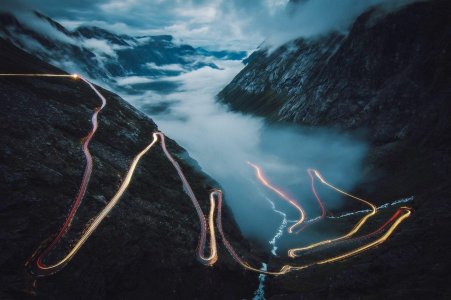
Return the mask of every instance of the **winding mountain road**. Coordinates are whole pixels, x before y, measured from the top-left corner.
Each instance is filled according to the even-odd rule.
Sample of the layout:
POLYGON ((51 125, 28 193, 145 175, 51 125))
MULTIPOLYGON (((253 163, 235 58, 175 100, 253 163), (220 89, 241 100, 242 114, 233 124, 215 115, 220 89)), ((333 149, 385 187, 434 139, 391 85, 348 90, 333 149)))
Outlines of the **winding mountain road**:
MULTIPOLYGON (((316 265, 331 263, 356 255, 379 245, 387 240, 401 223, 411 215, 411 210, 407 207, 402 207, 387 221, 372 233, 351 239, 364 225, 368 219, 377 213, 377 207, 368 201, 348 193, 334 186, 326 181, 317 170, 307 169, 311 180, 312 191, 321 209, 321 215, 318 219, 324 219, 326 215, 325 208, 315 189, 314 182, 314 176, 323 184, 339 193, 365 204, 370 208, 367 212, 348 233, 336 238, 326 240, 302 247, 290 249, 287 253, 289 257, 294 258, 304 251, 346 240, 366 239, 381 234, 376 239, 361 246, 331 257, 307 264, 301 265, 286 264, 279 271, 267 271, 266 264, 264 268, 257 268, 252 266, 238 254, 226 237, 222 225, 222 212, 223 194, 221 190, 215 188, 210 194, 210 208, 207 220, 193 191, 179 164, 170 153, 167 148, 164 134, 160 132, 152 132, 152 140, 146 147, 133 158, 124 180, 115 194, 107 204, 87 227, 69 251, 63 258, 51 264, 44 261, 69 229, 88 187, 93 167, 93 161, 89 149, 89 144, 98 129, 98 115, 107 103, 106 99, 91 82, 75 74, 0 74, 0 76, 21 77, 63 77, 83 80, 95 93, 101 101, 101 105, 95 109, 91 119, 92 126, 91 130, 83 140, 82 148, 86 161, 85 169, 78 193, 73 202, 66 220, 48 246, 38 248, 27 263, 32 273, 37 276, 43 276, 50 275, 62 269, 73 258, 119 201, 127 189, 140 160, 159 141, 165 155, 175 169, 187 194, 195 208, 201 225, 197 250, 197 256, 200 262, 208 266, 213 266, 218 259, 218 255, 214 215, 216 210, 216 227, 224 245, 235 261, 245 269, 262 274, 273 275, 282 275, 295 270, 301 270, 316 265), (205 255, 207 246, 207 232, 209 236, 209 254, 205 255)), ((246 162, 256 170, 256 175, 260 182, 273 192, 296 208, 300 214, 300 218, 288 230, 291 234, 294 228, 300 226, 306 219, 306 214, 304 210, 298 203, 268 181, 259 167, 252 163, 246 162)), ((301 227, 300 231, 306 227, 301 227)))

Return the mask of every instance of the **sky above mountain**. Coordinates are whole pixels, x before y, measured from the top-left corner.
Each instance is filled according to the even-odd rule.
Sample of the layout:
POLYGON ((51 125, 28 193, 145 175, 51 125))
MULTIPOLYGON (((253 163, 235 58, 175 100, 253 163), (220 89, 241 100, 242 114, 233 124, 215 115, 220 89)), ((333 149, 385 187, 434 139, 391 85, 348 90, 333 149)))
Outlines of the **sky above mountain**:
POLYGON ((256 47, 263 41, 276 46, 297 37, 316 35, 332 30, 345 31, 357 16, 373 5, 382 4, 389 9, 414 0, 298 0, 294 1, 286 0, 63 0, 1 0, 0 9, 15 10, 35 9, 55 19, 71 29, 83 24, 93 25, 109 29, 115 32, 136 35, 147 35, 170 34, 189 44, 217 49, 250 50, 256 47))

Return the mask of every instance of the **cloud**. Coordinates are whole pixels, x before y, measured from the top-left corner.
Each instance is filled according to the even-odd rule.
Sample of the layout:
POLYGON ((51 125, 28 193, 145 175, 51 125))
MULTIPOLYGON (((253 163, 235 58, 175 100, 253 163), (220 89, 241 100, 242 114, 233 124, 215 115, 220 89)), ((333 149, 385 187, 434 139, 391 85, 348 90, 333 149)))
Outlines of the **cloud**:
POLYGON ((170 71, 183 71, 185 70, 182 65, 178 64, 169 64, 161 66, 158 66, 154 63, 146 63, 146 67, 153 70, 170 71))
POLYGON ((275 47, 285 43, 296 38, 303 37, 307 38, 327 33, 331 31, 335 31, 346 32, 357 17, 365 11, 375 6, 381 6, 387 13, 407 4, 418 0, 310 0, 296 1, 297 3, 279 0, 255 1, 244 2, 240 0, 230 0, 223 3, 221 11, 226 15, 234 15, 235 20, 245 20, 240 22, 241 30, 248 33, 253 32, 257 35, 265 39, 266 44, 275 47))
POLYGON ((23 6, 17 5, 19 6, 13 6, 6 10, 6 5, 2 10, 13 13, 20 23, 24 26, 34 31, 38 32, 49 39, 59 41, 64 43, 73 44, 77 44, 76 40, 57 29, 45 20, 38 17, 34 12, 29 10, 23 9, 23 6))
POLYGON ((2 5, 14 9, 23 8, 36 9, 72 28, 84 24, 94 25, 121 33, 133 35, 147 35, 170 34, 196 46, 207 46, 213 49, 220 49, 229 48, 233 50, 253 49, 262 39, 257 40, 243 36, 235 20, 227 18, 220 12, 222 0, 196 0, 184 1, 172 0, 128 0, 124 1, 112 0, 104 0, 92 1, 82 0, 78 1, 74 0, 61 1, 57 0, 43 0, 39 1, 27 0, 2 0, 2 5))
POLYGON ((82 43, 83 43, 83 46, 102 56, 108 56, 108 58, 117 58, 117 55, 115 50, 113 46, 105 40, 102 40, 91 38, 87 39, 84 39, 82 43))
POLYGON ((119 77, 114 80, 116 80, 116 84, 120 86, 130 85, 144 83, 149 83, 154 81, 155 80, 142 76, 130 76, 126 77, 119 77))
POLYGON ((138 1, 136 0, 114 0, 99 5, 100 8, 104 11, 108 13, 114 12, 118 12, 124 13, 130 10, 138 1))
MULTIPOLYGON (((309 190, 310 184, 305 168, 313 167, 318 168, 328 180, 345 189, 352 188, 358 180, 360 164, 366 152, 366 146, 362 143, 329 130, 321 129, 316 131, 299 129, 288 127, 275 127, 266 125, 262 119, 227 111, 224 107, 215 102, 215 96, 226 83, 230 81, 243 66, 239 61, 213 61, 222 69, 203 68, 176 76, 158 79, 181 82, 182 86, 173 92, 166 94, 147 92, 142 95, 121 95, 155 120, 162 131, 182 145, 207 173, 220 183, 225 192, 227 206, 231 207, 237 221, 246 236, 267 242, 274 234, 275 228, 280 225, 280 220, 274 213, 261 193, 266 192, 256 180, 254 173, 245 162, 250 160, 262 166, 272 181, 279 184, 288 192, 303 202, 314 215, 318 212, 309 190)), ((341 198, 321 190, 328 203, 330 209, 342 205, 341 198)), ((289 218, 296 218, 296 212, 276 198, 277 207, 287 212, 289 218)))
POLYGON ((270 45, 277 46, 297 37, 307 37, 325 33, 332 30, 346 31, 358 15, 372 6, 379 5, 392 9, 416 0, 299 0, 295 1, 281 0, 191 0, 187 1, 173 0, 68 0, 64 1, 54 0, 2 0, 2 5, 16 10, 24 7, 35 8, 69 26, 84 24, 94 25, 118 32, 133 35, 146 35, 171 34, 187 43, 212 49, 251 50, 255 48, 264 40, 270 45))

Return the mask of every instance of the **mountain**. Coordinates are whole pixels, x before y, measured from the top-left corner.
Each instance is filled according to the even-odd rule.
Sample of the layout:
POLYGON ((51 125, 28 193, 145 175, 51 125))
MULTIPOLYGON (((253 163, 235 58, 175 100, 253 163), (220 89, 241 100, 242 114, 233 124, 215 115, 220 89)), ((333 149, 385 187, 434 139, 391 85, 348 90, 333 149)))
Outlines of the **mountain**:
POLYGON ((57 22, 42 14, 34 11, 15 15, 7 12, 0 13, 0 37, 8 40, 18 47, 71 73, 79 73, 118 89, 122 87, 116 84, 115 77, 136 76, 144 76, 153 78, 165 76, 174 76, 204 67, 218 68, 213 59, 241 60, 248 54, 243 51, 210 51, 203 48, 197 48, 178 42, 170 35, 152 36, 131 36, 123 34, 116 34, 104 29, 93 26, 81 26, 73 30, 69 30, 57 22))
MULTIPOLYGON (((85 82, 68 78, 48 78, 0 77, 0 96, 2 100, 2 109, 0 113, 0 235, 1 299, 150 299, 166 299, 178 297, 201 299, 238 299, 248 296, 257 284, 256 276, 243 271, 224 250, 220 249, 220 260, 212 267, 205 267, 195 259, 200 226, 194 207, 183 189, 176 172, 158 145, 141 159, 129 188, 118 204, 80 251, 63 270, 49 277, 34 279, 27 273, 24 264, 43 241, 51 237, 63 223, 80 184, 85 163, 81 145, 83 138, 91 128, 91 115, 101 102, 85 82)), ((121 183, 134 156, 150 143, 156 124, 118 96, 97 86, 107 100, 107 105, 99 114, 99 128, 90 145, 94 161, 94 169, 88 190, 65 241, 66 245, 82 231, 86 223, 105 207, 121 183)), ((0 73, 64 73, 63 71, 40 60, 0 38, 0 73)), ((201 171, 185 150, 168 138, 168 148, 182 167, 205 213, 209 208, 209 190, 218 185, 201 171)), ((225 206, 224 231, 243 253, 248 254, 247 246, 229 212, 225 206)))
POLYGON ((370 143, 371 147, 366 160, 362 183, 356 188, 355 193, 377 200, 415 196, 412 218, 406 223, 406 227, 375 252, 369 252, 350 261, 344 261, 324 269, 316 268, 269 280, 267 294, 275 299, 386 299, 447 299, 451 297, 450 276, 447 270, 451 267, 450 240, 447 230, 451 225, 451 183, 449 179, 451 168, 451 19, 451 2, 442 0, 414 2, 388 14, 376 6, 358 17, 347 33, 334 32, 311 38, 299 38, 271 51, 262 48, 247 59, 247 66, 218 94, 218 101, 228 105, 231 110, 265 117, 269 122, 294 124, 306 127, 322 127, 338 129, 345 134, 356 135, 370 143))
POLYGON ((231 109, 262 115, 274 120, 315 126, 319 125, 334 126, 346 129, 370 128, 372 141, 379 144, 397 141, 410 137, 422 138, 429 137, 432 141, 437 137, 450 139, 450 132, 446 131, 450 112, 448 99, 450 92, 451 46, 449 42, 451 34, 449 14, 451 10, 449 1, 430 1, 413 4, 383 17, 376 8, 360 16, 347 35, 334 33, 312 39, 298 39, 283 46, 269 54, 264 49, 251 54, 248 65, 219 94, 220 101, 229 105, 231 109))

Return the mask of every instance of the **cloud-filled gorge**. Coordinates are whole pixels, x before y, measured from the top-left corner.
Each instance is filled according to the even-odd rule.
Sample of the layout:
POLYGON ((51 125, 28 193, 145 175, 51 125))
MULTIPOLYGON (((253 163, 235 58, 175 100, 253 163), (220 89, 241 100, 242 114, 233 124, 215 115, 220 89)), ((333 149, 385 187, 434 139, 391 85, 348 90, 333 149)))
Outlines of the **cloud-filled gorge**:
POLYGON ((451 293, 449 273, 451 242, 447 242, 451 211, 447 207, 451 193, 448 171, 451 167, 450 89, 451 51, 451 0, 25 0, 0 0, 0 92, 2 96, 0 170, 4 198, 0 204, 0 238, 6 246, 0 253, 1 278, 0 299, 20 298, 91 299, 230 299, 413 298, 438 299, 451 293))
MULTIPOLYGON (((245 162, 250 161, 261 166, 270 179, 306 207, 309 216, 316 217, 319 212, 310 189, 310 180, 306 170, 311 167, 320 170, 325 177, 336 185, 346 189, 352 188, 359 181, 360 165, 365 155, 366 147, 364 143, 336 132, 324 129, 307 129, 268 125, 261 119, 228 111, 226 107, 215 102, 215 96, 233 77, 243 66, 240 61, 217 61, 218 69, 207 67, 174 77, 163 78, 160 80, 177 83, 178 87, 168 93, 149 92, 136 96, 124 95, 129 101, 152 117, 166 134, 175 139, 188 150, 191 156, 198 161, 203 170, 219 182, 224 190, 226 203, 231 209, 244 234, 249 238, 258 240, 270 250, 269 242, 274 235, 282 220, 278 214, 274 212, 268 199, 272 199, 278 209, 286 212, 289 220, 298 217, 294 209, 270 193, 256 180, 254 170, 245 162)), ((341 200, 336 194, 324 192, 330 209, 342 207, 341 200)))

